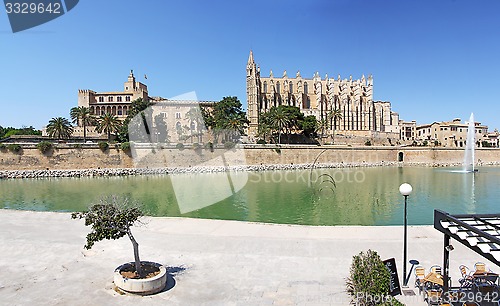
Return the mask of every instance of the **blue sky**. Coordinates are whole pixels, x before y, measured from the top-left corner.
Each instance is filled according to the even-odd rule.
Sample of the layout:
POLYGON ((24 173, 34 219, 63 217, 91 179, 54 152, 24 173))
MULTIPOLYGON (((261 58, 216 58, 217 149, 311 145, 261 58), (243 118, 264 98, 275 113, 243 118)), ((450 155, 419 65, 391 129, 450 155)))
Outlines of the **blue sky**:
POLYGON ((374 74, 374 99, 392 102, 392 108, 405 120, 416 120, 420 124, 460 117, 464 120, 474 111, 476 120, 488 125, 491 129, 500 128, 500 105, 496 91, 500 86, 500 0, 414 0, 307 0, 204 1, 118 0, 82 0, 72 11, 50 22, 30 30, 12 34, 5 10, 0 11, 0 126, 32 126, 42 128, 53 116, 69 117, 69 109, 77 104, 77 90, 113 91, 121 89, 131 68, 139 80, 146 83, 151 96, 171 97, 194 90, 200 100, 219 100, 224 96, 237 96, 246 107, 245 66, 251 48, 264 76, 271 70, 278 76, 286 69, 290 76, 300 70, 303 77, 311 77, 316 70, 323 75, 359 78, 374 74))

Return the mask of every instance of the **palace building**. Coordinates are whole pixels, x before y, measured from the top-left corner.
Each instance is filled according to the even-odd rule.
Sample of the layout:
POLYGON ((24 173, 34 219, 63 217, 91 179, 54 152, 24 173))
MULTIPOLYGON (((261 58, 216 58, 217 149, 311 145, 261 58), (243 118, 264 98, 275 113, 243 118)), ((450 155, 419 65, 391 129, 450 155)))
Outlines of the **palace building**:
POLYGON ((249 130, 249 137, 256 137, 258 130, 259 114, 268 111, 272 106, 287 105, 298 107, 304 115, 314 115, 318 121, 326 120, 331 110, 340 110, 342 118, 332 120, 330 132, 350 138, 360 137, 365 138, 388 138, 399 139, 399 115, 391 110, 391 102, 373 101, 373 79, 371 75, 367 78, 363 75, 361 79, 353 80, 352 76, 348 79, 341 79, 340 75, 336 78, 331 78, 327 75, 322 79, 317 71, 312 78, 303 78, 299 72, 290 78, 285 70, 281 77, 275 77, 271 69, 269 77, 261 77, 260 68, 255 62, 253 53, 251 50, 246 67, 247 110, 250 123, 249 130))

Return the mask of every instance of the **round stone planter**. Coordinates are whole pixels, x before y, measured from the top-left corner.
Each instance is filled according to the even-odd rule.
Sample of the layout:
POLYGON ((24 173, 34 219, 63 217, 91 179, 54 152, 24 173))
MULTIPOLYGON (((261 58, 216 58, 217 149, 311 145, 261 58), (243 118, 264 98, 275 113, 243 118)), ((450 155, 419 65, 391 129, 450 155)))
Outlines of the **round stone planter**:
POLYGON ((129 267, 134 266, 133 262, 124 264, 120 266, 115 269, 114 278, 114 283, 122 292, 143 295, 147 295, 154 294, 160 292, 165 288, 167 279, 167 272, 165 266, 153 262, 141 261, 141 265, 148 265, 153 266, 159 268, 160 272, 159 274, 154 276, 154 277, 142 279, 133 279, 124 277, 120 272, 129 267))

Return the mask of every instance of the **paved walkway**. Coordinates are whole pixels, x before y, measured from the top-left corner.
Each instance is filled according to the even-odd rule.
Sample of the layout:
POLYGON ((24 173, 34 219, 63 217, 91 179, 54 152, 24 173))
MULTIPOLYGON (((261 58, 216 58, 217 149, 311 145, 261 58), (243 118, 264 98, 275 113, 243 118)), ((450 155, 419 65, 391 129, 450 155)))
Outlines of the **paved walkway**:
MULTIPOLYGON (((384 260, 395 256, 400 276, 403 239, 403 227, 376 227, 347 226, 323 227, 263 224, 232 221, 173 218, 149 218, 145 226, 134 228, 134 233, 140 245, 141 259, 159 262, 169 266, 170 275, 166 291, 150 297, 121 296, 112 289, 112 279, 114 268, 133 259, 132 247, 127 237, 114 241, 98 242, 90 252, 83 249, 88 229, 81 220, 72 220, 68 213, 31 212, 0 210, 0 305, 134 305, 140 302, 145 305, 271 305, 349 305, 349 298, 345 292, 345 279, 348 275, 352 256, 369 249, 376 250, 384 260)), ((435 264, 442 264, 442 235, 430 226, 409 227, 409 259, 416 258, 426 269, 435 264)), ((452 279, 457 282, 459 276, 458 265, 463 264, 470 266, 483 258, 455 242, 455 250, 451 253, 450 266, 452 279)), ((418 295, 414 297, 397 297, 409 305, 425 305, 418 295)), ((412 275, 410 285, 415 281, 412 275)))

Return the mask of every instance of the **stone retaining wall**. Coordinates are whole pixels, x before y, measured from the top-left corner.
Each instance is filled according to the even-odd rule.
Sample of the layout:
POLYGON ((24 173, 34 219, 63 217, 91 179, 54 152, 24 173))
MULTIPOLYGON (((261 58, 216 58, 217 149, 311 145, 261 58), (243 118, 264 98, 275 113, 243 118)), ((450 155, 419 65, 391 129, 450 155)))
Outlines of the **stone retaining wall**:
MULTIPOLYGON (((225 171, 223 166, 220 170, 220 157, 229 152, 221 148, 213 151, 206 149, 195 150, 188 148, 181 150, 174 148, 155 149, 142 147, 135 156, 141 156, 141 160, 133 158, 131 153, 112 147, 104 153, 96 146, 76 148, 66 145, 57 147, 48 154, 42 154, 35 146, 25 145, 20 153, 13 153, 7 150, 0 150, 0 177, 27 177, 128 175, 180 172, 183 167, 194 172, 225 171)), ((463 159, 464 149, 405 147, 366 147, 312 146, 294 146, 246 145, 240 152, 240 157, 228 163, 234 170, 263 170, 320 167, 349 167, 395 165, 418 165, 437 166, 460 165, 463 159), (398 161, 402 154, 403 162, 398 161)), ((500 164, 500 149, 481 148, 476 150, 476 161, 480 164, 500 164)))

